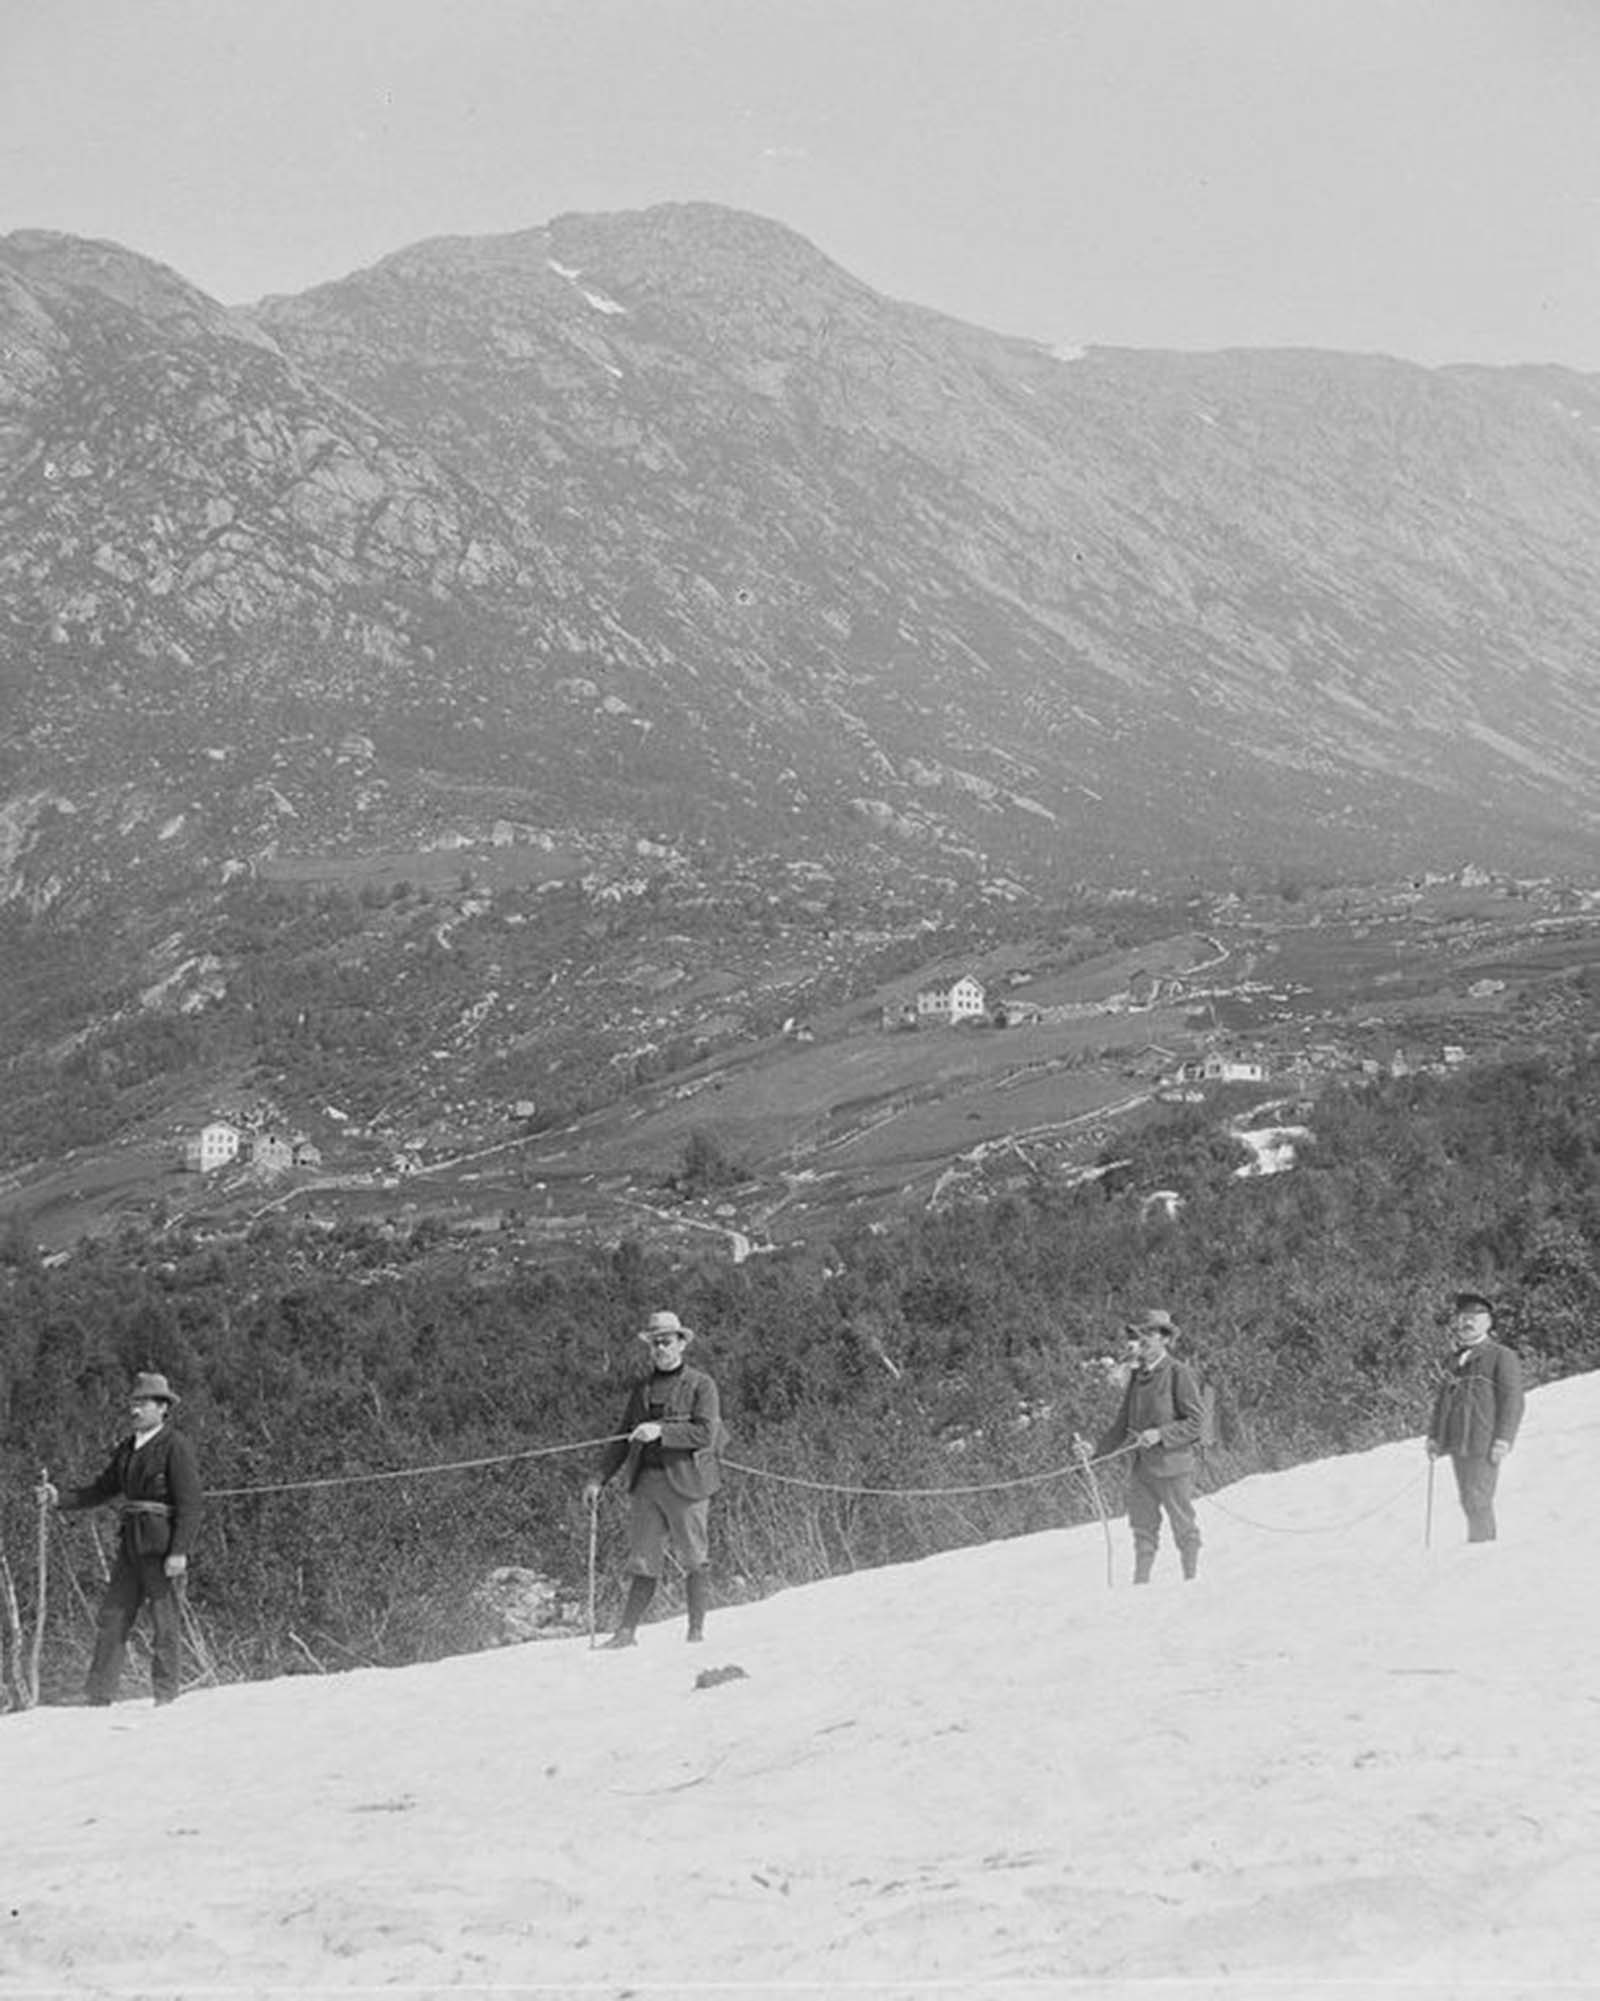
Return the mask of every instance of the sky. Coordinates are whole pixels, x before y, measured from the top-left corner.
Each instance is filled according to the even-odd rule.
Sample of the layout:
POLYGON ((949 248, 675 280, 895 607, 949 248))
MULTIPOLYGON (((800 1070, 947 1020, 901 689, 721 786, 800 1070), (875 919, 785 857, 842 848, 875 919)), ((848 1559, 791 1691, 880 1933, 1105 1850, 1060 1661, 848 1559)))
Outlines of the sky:
MULTIPOLYGON (((1126 1523, 1111 1523, 1111 1588, 1100 1526, 1073 1526, 835 1579, 711 1613, 704 1647, 685 1647, 681 1611, 645 1625, 631 1652, 590 1651, 581 1635, 419 1666, 198 1688, 160 1711, 142 1694, 103 1710, 51 1706, 0 1718, 0 1987, 40 1998, 498 1994, 743 2001, 1287 2001, 1593 1996, 1600 1883, 1600 1739, 1592 1665, 1600 1629, 1590 1510, 1600 1375, 1537 1388, 1499 1486, 1500 1540, 1469 1547, 1447 1468, 1438 1475, 1431 1518, 1418 1439, 1236 1482, 1200 1499, 1201 1575, 1187 1585, 1164 1547, 1149 1588, 1130 1588, 1126 1523)), ((211 1534, 194 1557, 192 1599, 200 1612, 225 1545, 211 1534)), ((602 1557, 616 1566, 618 1517, 608 1511, 602 1557)))
POLYGON ((30 226, 110 238, 169 264, 216 297, 236 303, 333 279, 422 237, 522 230, 562 213, 709 199, 786 221, 875 289, 1050 344, 1193 348, 1295 344, 1387 352, 1430 363, 1553 361, 1600 371, 1600 6, 1595 0, 164 0, 0 0, 0 232, 30 226))

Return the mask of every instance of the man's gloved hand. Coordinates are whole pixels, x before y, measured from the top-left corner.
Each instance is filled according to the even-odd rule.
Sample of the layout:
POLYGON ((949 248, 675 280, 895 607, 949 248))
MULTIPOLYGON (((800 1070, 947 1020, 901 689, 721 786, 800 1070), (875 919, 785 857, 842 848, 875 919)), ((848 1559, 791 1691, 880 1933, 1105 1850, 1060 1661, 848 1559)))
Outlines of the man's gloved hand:
POLYGON ((1138 1435, 1138 1444, 1143 1447, 1159 1447, 1162 1442, 1162 1433, 1159 1427, 1150 1427, 1141 1431, 1138 1435))
POLYGON ((1510 1442, 1502 1439, 1495 1439, 1491 1445, 1489 1457, 1492 1465, 1498 1466, 1510 1452, 1511 1448, 1510 1442))
POLYGON ((179 1579, 186 1576, 188 1560, 186 1554, 169 1554, 164 1559, 163 1565, 164 1573, 169 1579, 179 1579))
POLYGON ((646 1421, 638 1424, 630 1434, 630 1440, 635 1443, 646 1444, 658 1441, 662 1435, 662 1427, 659 1422, 646 1421))
POLYGON ((1441 1454, 1441 1449, 1438 1443, 1430 1438, 1425 1442, 1427 1455, 1431 1459, 1437 1459, 1441 1454))
POLYGON ((34 1498, 41 1506, 54 1509, 59 1503, 59 1491, 55 1484, 46 1479, 41 1479, 34 1491, 34 1498))
POLYGON ((597 1506, 602 1489, 602 1484, 599 1480, 591 1478, 585 1482, 582 1491, 582 1497, 586 1505, 592 1508, 597 1506))

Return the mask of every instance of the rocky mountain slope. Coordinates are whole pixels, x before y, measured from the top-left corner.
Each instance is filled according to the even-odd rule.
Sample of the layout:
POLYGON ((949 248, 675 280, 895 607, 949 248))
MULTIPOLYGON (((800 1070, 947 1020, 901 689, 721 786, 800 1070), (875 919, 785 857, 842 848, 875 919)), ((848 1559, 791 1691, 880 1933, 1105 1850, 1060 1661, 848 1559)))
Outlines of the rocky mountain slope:
POLYGON ((709 895, 758 860, 917 901, 1261 874, 1484 863, 1583 868, 1596 853, 1600 731, 1600 379, 1555 369, 1425 369, 1381 358, 1298 352, 1059 354, 880 297, 778 224, 688 204, 414 246, 335 284, 232 312, 131 250, 31 231, 0 239, 0 917, 41 951, 74 926, 138 979, 147 947, 201 942, 226 884, 261 871, 352 879, 428 851, 559 856, 598 893, 669 874, 709 895))
POLYGON ((338 285, 265 307, 256 319, 302 367, 428 445, 528 519, 642 648, 609 647, 598 678, 634 713, 679 731, 710 708, 717 730, 699 742, 719 791, 807 809, 842 792, 872 826, 979 854, 991 867, 1085 873, 1244 858, 1281 843, 1303 854, 1376 845, 1395 857, 1475 829, 1484 802, 1528 825, 1569 826, 1600 748, 1590 698, 1592 538, 1600 503, 1597 384, 1559 371, 1428 371, 1383 359, 1311 354, 1058 356, 880 299, 783 229, 710 208, 682 207, 629 217, 568 217, 515 238, 422 244, 338 285))
MULTIPOLYGON (((437 824, 438 769, 537 823, 626 816, 673 834, 704 818, 776 847, 876 843, 971 874, 1086 875, 1261 856, 1480 845, 1483 808, 1528 844, 1583 828, 1600 742, 1592 691, 1600 489, 1600 383, 1562 371, 1427 370, 1376 358, 1294 353, 1056 355, 880 298, 780 226, 703 205, 416 246, 332 286, 231 314, 165 270, 116 248, 27 232, 4 241, 3 614, 7 803, 59 790, 79 809, 138 781, 161 824, 198 808, 248 852, 306 789, 311 839, 386 837, 385 809, 421 839, 437 824), (354 731, 376 747, 361 786, 327 782, 316 748, 354 731)), ((26 865, 8 889, 49 893, 26 865)))

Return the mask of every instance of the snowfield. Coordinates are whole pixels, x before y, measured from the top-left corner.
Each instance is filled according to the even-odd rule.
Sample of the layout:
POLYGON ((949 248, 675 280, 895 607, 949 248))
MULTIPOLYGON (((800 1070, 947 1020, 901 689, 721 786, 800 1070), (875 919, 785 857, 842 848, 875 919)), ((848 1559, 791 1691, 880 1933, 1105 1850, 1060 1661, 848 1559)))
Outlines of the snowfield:
POLYGON ((194 1692, 173 1708, 46 1709, 0 1720, 0 1995, 408 1994, 985 1996, 990 1994, 1500 1996, 1600 1993, 1600 1603, 1589 1517, 1600 1459, 1600 1376, 1538 1390, 1502 1481, 1501 1542, 1468 1548, 1447 1466, 1437 1478, 1431 1548, 1423 1548, 1425 1463, 1420 1444, 1393 1446, 1238 1483, 1203 1504, 1203 1574, 1185 1586, 1166 1546, 1149 1590, 1130 1589, 1126 1524, 1115 1522, 1115 1589, 1099 1525, 1048 1533, 837 1580, 713 1615, 704 1647, 685 1646, 681 1619, 645 1628, 633 1653, 591 1652, 582 1640, 533 1644, 423 1667, 194 1692), (704 1669, 744 1672, 697 1688, 704 1669))

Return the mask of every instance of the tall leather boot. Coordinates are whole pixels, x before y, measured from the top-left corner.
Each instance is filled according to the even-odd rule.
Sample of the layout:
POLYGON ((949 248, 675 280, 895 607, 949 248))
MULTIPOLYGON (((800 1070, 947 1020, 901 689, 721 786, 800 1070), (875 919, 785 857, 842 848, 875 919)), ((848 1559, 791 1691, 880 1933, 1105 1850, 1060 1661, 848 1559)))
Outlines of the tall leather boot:
POLYGON ((704 1624, 709 1602, 709 1577, 706 1569, 694 1569, 685 1574, 688 1623, 686 1637, 688 1642, 701 1642, 704 1637, 704 1624))
POLYGON ((1147 1585, 1150 1581, 1155 1553, 1153 1549, 1137 1547, 1135 1553, 1135 1563, 1132 1581, 1135 1585, 1147 1585))
POLYGON ((611 1637, 602 1644, 605 1650, 615 1650, 637 1645, 636 1628, 654 1596, 658 1580, 647 1576, 634 1576, 631 1580, 620 1623, 611 1637))
POLYGON ((1181 1553, 1182 1574, 1184 1579, 1191 1581, 1197 1577, 1199 1561, 1199 1547, 1195 1545, 1184 1549, 1181 1553))

